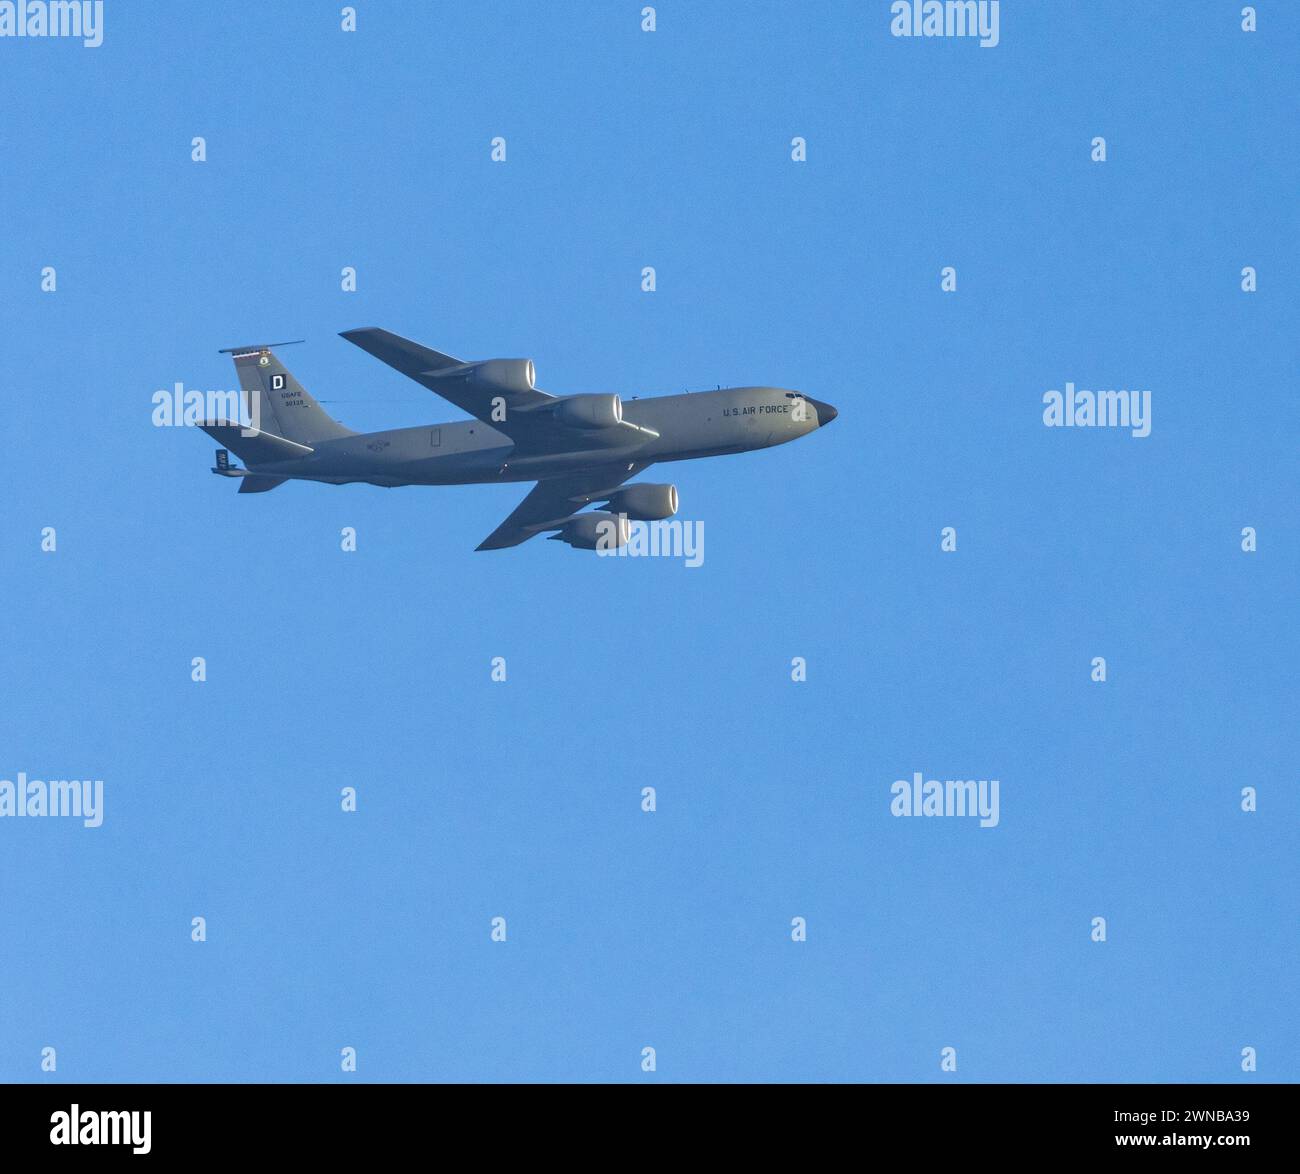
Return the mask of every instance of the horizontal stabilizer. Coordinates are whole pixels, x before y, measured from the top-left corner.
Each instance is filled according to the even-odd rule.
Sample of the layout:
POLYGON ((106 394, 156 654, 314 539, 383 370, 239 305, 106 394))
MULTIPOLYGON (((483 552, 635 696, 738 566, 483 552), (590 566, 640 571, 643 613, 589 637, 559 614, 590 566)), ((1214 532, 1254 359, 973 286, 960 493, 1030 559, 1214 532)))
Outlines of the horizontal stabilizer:
POLYGON ((256 354, 267 351, 274 347, 302 344, 306 340, 289 340, 284 342, 261 344, 252 344, 245 346, 220 349, 218 353, 235 355, 256 354))
POLYGON ((259 493, 272 490, 289 479, 284 477, 253 474, 247 474, 242 478, 238 492, 242 494, 247 493, 259 493))
POLYGON ((268 432, 252 428, 243 428, 238 424, 222 421, 200 424, 203 430, 225 448, 232 451, 250 466, 297 460, 312 454, 314 449, 268 432))

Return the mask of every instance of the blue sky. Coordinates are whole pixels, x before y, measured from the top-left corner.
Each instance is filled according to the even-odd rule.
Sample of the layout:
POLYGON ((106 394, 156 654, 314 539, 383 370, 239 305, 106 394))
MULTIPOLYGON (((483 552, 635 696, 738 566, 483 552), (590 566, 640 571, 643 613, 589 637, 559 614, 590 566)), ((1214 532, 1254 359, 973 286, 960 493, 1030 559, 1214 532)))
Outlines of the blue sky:
POLYGON ((889 4, 659 3, 657 32, 640 32, 640 4, 360 4, 357 32, 341 33, 336 3, 213 8, 108 1, 103 44, 0 40, 4 356, 2 776, 103 778, 105 823, 0 819, 0 1078, 11 1080, 1220 1081, 1297 1079, 1297 517, 1296 512, 1297 6, 1264 0, 1255 34, 1240 31, 1237 2, 1001 4, 1000 43, 891 37, 889 4), (531 355, 547 391, 652 394, 750 383, 797 387, 841 409, 833 427, 781 449, 671 467, 685 518, 705 521, 706 562, 597 558, 543 540, 493 555, 472 551, 523 495, 521 486, 391 490, 294 484, 250 498, 208 473, 214 444, 200 432, 151 426, 155 390, 234 386, 223 346, 304 337, 284 361, 350 427, 368 430, 458 418, 458 412, 336 336, 371 324, 467 357, 531 355), (890 785, 915 773, 1000 780, 1000 824, 890 816, 890 785), (1041 395, 1064 385, 1151 389, 1152 433, 1043 427, 1041 395))

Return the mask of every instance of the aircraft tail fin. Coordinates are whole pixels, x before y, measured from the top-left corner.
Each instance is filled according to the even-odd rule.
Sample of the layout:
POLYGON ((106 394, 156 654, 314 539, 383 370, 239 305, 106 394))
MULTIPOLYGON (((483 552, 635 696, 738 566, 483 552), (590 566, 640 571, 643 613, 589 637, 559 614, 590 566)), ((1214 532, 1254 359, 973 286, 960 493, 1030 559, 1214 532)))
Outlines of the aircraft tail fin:
POLYGON ((252 421, 257 428, 308 448, 319 442, 354 435, 352 431, 330 417, 284 366, 271 348, 288 343, 258 344, 221 350, 232 355, 241 388, 247 401, 245 406, 252 421))

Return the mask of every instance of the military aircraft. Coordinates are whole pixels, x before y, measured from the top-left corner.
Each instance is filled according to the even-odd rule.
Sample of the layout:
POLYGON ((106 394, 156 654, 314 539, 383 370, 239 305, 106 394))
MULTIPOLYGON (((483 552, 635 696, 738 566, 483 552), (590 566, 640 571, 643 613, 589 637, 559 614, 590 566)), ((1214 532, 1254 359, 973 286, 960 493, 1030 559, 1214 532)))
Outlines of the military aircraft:
POLYGON ((551 395, 536 388, 534 362, 528 359, 460 360, 376 327, 345 331, 341 336, 468 413, 474 419, 358 434, 331 418, 280 362, 272 348, 282 343, 229 348, 246 402, 247 421, 207 420, 200 426, 220 444, 213 473, 240 479, 240 493, 266 492, 292 479, 339 484, 359 482, 382 486, 537 482, 520 504, 476 549, 489 550, 515 546, 540 533, 582 550, 626 544, 629 521, 666 520, 678 511, 678 492, 673 484, 625 483, 653 464, 749 451, 788 442, 828 424, 838 413, 830 404, 778 387, 747 387, 625 400, 616 394, 551 395), (241 469, 230 463, 231 450, 248 465, 241 469), (601 509, 580 512, 598 502, 601 509))

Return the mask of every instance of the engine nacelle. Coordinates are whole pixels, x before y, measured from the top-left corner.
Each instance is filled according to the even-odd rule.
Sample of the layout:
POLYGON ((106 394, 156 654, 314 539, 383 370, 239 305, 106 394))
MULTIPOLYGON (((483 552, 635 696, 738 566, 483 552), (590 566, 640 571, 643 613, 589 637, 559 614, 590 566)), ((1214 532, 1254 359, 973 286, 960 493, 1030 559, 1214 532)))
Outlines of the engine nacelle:
POLYGON ((616 394, 582 394, 559 399, 553 409, 554 417, 565 425, 584 430, 597 430, 622 424, 623 416, 621 398, 616 394))
POLYGON ((640 483, 620 489, 611 495, 607 507, 610 511, 626 515, 629 519, 639 521, 652 521, 670 518, 677 513, 679 504, 678 493, 673 484, 660 484, 640 483))
POLYGON ((630 538, 630 525, 627 517, 603 511, 593 511, 577 515, 564 524, 558 533, 551 537, 575 548, 588 550, 613 549, 626 545, 630 538))
POLYGON ((468 364, 468 377, 472 382, 485 384, 493 388, 508 392, 521 393, 535 391, 535 369, 532 359, 491 359, 468 364))

